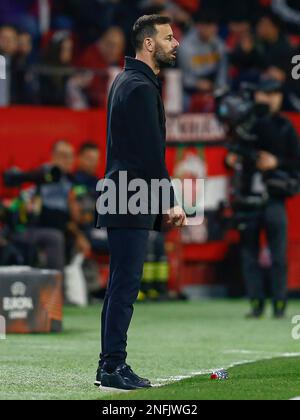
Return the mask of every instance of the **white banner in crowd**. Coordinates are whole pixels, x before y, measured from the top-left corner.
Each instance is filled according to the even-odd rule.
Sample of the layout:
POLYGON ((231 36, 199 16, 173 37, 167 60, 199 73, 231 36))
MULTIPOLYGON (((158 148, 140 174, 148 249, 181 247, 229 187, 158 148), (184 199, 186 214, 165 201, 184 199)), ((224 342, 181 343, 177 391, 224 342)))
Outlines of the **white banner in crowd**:
POLYGON ((170 142, 186 143, 191 142, 206 142, 225 141, 225 133, 222 126, 214 114, 182 114, 177 116, 169 116, 167 119, 167 141, 170 142))

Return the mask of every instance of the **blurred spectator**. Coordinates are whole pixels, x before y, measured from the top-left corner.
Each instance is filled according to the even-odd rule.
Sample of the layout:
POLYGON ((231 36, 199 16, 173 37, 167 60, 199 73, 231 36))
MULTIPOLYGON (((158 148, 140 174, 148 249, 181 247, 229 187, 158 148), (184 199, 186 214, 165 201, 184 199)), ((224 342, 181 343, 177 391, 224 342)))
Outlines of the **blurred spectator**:
POLYGON ((242 82, 251 82, 255 83, 259 80, 261 68, 261 59, 257 47, 254 34, 250 31, 247 31, 241 35, 240 38, 232 52, 230 58, 231 63, 234 67, 235 72, 233 79, 233 87, 237 90, 242 82))
MULTIPOLYGON (((0 6, 0 42, 0 54, 6 55, 12 81, 11 103, 42 104, 56 106, 67 106, 75 110, 87 109, 91 106, 105 106, 108 86, 110 79, 108 71, 111 67, 122 67, 125 54, 133 54, 130 38, 133 23, 141 14, 169 14, 173 20, 173 30, 176 38, 180 40, 182 46, 179 56, 179 66, 183 71, 186 111, 214 112, 214 101, 211 94, 215 89, 224 88, 230 77, 234 90, 244 81, 257 82, 262 74, 285 82, 291 98, 291 84, 288 77, 291 49, 289 41, 297 48, 300 38, 292 35, 288 41, 286 26, 291 34, 300 34, 300 6, 298 0, 227 0, 224 8, 224 0, 85 0, 2 0, 0 6), (40 75, 35 78, 31 66, 33 59, 42 55, 40 75), (227 56, 224 44, 231 53, 231 68, 228 72, 227 56), (78 72, 72 67, 74 63, 83 70, 78 72), (193 25, 194 16, 197 24, 193 25)), ((287 109, 295 109, 288 100, 287 109)))
MULTIPOLYGON (((62 22, 65 26, 68 20, 70 21, 69 26, 71 25, 74 29, 73 29, 79 37, 83 46, 89 45, 99 38, 100 35, 110 27, 116 24, 116 15, 117 11, 127 0, 87 0, 83 1, 77 0, 54 0, 53 9, 53 17, 52 21, 56 28, 61 27, 62 22)), ((124 6, 123 23, 126 19, 126 14, 132 11, 135 6, 136 0, 129 0, 129 4, 127 6, 127 13, 124 6)))
POLYGON ((11 103, 16 104, 33 104, 37 102, 37 93, 36 78, 30 68, 33 62, 32 53, 33 48, 32 37, 28 32, 21 32, 18 36, 18 48, 16 53, 12 60, 11 71, 11 103))
POLYGON ((74 150, 72 145, 66 141, 63 140, 56 143, 53 148, 50 166, 58 167, 62 173, 62 177, 58 183, 44 185, 40 187, 39 196, 40 194, 42 205, 42 210, 39 223, 41 227, 53 228, 65 232, 69 221, 73 219, 72 214, 73 201, 72 196, 72 186, 73 184, 71 175, 74 167, 75 159, 74 150))
POLYGON ((41 198, 42 208, 39 224, 41 228, 53 229, 62 232, 66 237, 66 247, 68 260, 74 251, 74 242, 77 250, 88 256, 90 252, 90 245, 85 236, 79 228, 81 211, 77 201, 75 193, 73 189, 74 181, 72 174, 75 162, 75 158, 73 146, 68 142, 63 140, 56 143, 53 148, 52 159, 51 165, 59 168, 62 172, 62 177, 59 183, 45 185, 40 188, 39 194, 41 198))
POLYGON ((19 32, 18 47, 18 54, 23 57, 30 57, 30 56, 32 52, 32 39, 31 35, 27 32, 21 32, 20 34, 19 32))
POLYGON ((229 33, 227 37, 227 45, 230 50, 234 50, 239 44, 243 42, 243 38, 244 39, 250 35, 251 35, 252 31, 251 23, 248 20, 244 19, 239 19, 235 20, 231 20, 228 27, 229 33))
POLYGON ((74 162, 74 152, 73 147, 67 142, 63 140, 56 143, 53 148, 52 157, 52 161, 46 166, 56 166, 61 170, 62 174, 60 182, 52 184, 47 184, 34 188, 33 192, 34 198, 34 202, 33 207, 40 210, 36 210, 39 214, 33 225, 26 229, 24 233, 17 234, 12 238, 18 247, 26 257, 27 263, 33 266, 42 264, 44 268, 56 269, 62 272, 66 264, 67 256, 70 258, 72 247, 69 237, 65 237, 68 233, 68 224, 77 219, 76 212, 72 195, 72 182, 70 176, 74 162), (43 262, 41 262, 40 256, 41 251, 44 255, 43 262))
POLYGON ((92 80, 88 89, 88 97, 91 106, 105 106, 106 102, 109 78, 108 71, 110 67, 122 67, 124 62, 125 40, 123 31, 118 27, 113 27, 105 31, 98 41, 89 47, 87 49, 82 55, 77 63, 80 67, 94 70, 96 73, 92 80))
POLYGON ((130 56, 134 54, 134 50, 131 44, 131 36, 132 28, 134 23, 140 16, 144 14, 143 9, 144 7, 148 7, 150 4, 150 2, 142 0, 121 0, 116 8, 114 15, 114 24, 122 28, 123 32, 125 36, 126 44, 126 50, 125 48, 126 55, 130 55, 130 56))
POLYGON ((13 56, 17 53, 18 47, 18 34, 16 29, 12 26, 5 25, 0 28, 0 54, 6 57, 7 60, 12 59, 13 56))
POLYGON ((258 43, 257 47, 262 68, 265 69, 272 66, 287 70, 290 64, 289 61, 291 54, 291 47, 286 36, 283 32, 281 23, 277 17, 271 13, 267 13, 259 19, 257 26, 257 35, 258 43))
POLYGON ((0 102, 1 106, 5 106, 11 103, 11 78, 12 74, 13 60, 18 48, 18 35, 16 30, 13 26, 6 26, 8 25, 0 27, 0 55, 5 57, 6 74, 7 76, 6 81, 1 81, 0 88, 0 102))
POLYGON ((54 145, 52 152, 52 160, 46 166, 59 168, 61 172, 60 180, 55 183, 47 183, 21 194, 22 198, 12 204, 12 214, 11 219, 15 220, 15 226, 11 226, 12 232, 11 240, 24 258, 23 263, 33 266, 40 266, 44 268, 56 269, 63 272, 67 263, 77 251, 88 256, 91 249, 90 243, 80 228, 81 218, 81 209, 77 199, 74 187, 74 180, 72 175, 75 159, 73 146, 65 140, 61 140, 54 145), (16 207, 20 207, 19 211, 21 218, 16 213, 16 207), (26 201, 21 201, 26 197, 26 201))
POLYGON ((183 34, 187 32, 192 24, 192 16, 191 12, 189 8, 186 9, 177 4, 172 4, 172 2, 167 10, 173 21, 172 27, 174 34, 175 38, 181 41, 182 39, 183 34))
POLYGON ((98 174, 100 158, 100 151, 99 147, 95 144, 91 142, 85 142, 80 148, 78 158, 78 167, 75 173, 74 177, 74 181, 79 185, 84 185, 87 189, 95 198, 97 197, 96 190, 97 184, 99 180, 98 174))
POLYGON ((108 250, 107 237, 106 230, 95 229, 96 211, 96 203, 98 196, 96 189, 99 179, 98 174, 100 158, 100 151, 98 145, 88 142, 82 145, 79 152, 78 163, 78 168, 74 176, 75 190, 76 196, 80 207, 81 213, 80 227, 89 241, 94 252, 107 252, 108 250))
POLYGON ((228 68, 227 57, 223 41, 218 36, 218 26, 216 17, 212 14, 204 14, 200 13, 196 18, 196 23, 183 39, 179 51, 179 66, 183 72, 183 80, 184 88, 187 100, 186 109, 189 109, 191 95, 198 93, 206 94, 211 93, 216 89, 222 89, 227 85, 228 73, 228 68))
POLYGON ((140 291, 138 298, 139 301, 152 300, 167 300, 168 296, 169 262, 166 254, 165 237, 162 233, 151 231, 149 237, 146 258, 145 260, 143 274, 140 291))
POLYGON ((74 46, 72 38, 68 31, 57 31, 53 36, 50 42, 42 62, 40 81, 40 94, 42 105, 61 106, 66 105, 66 84, 71 74, 71 69, 73 58, 73 48, 74 46))
POLYGON ((244 34, 231 56, 231 62, 238 71, 238 76, 235 85, 239 85, 243 81, 252 82, 257 82, 260 78, 262 72, 267 72, 269 77, 285 82, 290 66, 290 61, 292 53, 292 49, 287 39, 282 30, 281 24, 277 17, 270 13, 265 13, 258 21, 256 29, 256 37, 249 32, 244 34))
POLYGON ((0 54, 6 56, 7 70, 9 76, 10 92, 10 102, 14 104, 29 104, 34 103, 36 98, 33 74, 29 74, 29 68, 32 63, 32 36, 27 32, 22 32, 18 33, 14 27, 8 26, 3 26, 0 30, 0 54))
POLYGON ((69 142, 62 140, 54 145, 52 153, 52 160, 50 165, 57 167, 61 170, 62 174, 60 182, 55 184, 48 184, 41 187, 39 193, 41 198, 42 210, 39 223, 41 227, 53 228, 62 232, 67 235, 67 246, 68 256, 73 250, 74 238, 77 249, 86 254, 90 254, 90 246, 84 235, 79 228, 80 218, 81 212, 73 189, 74 179, 72 175, 74 167, 75 159, 74 148, 69 142))

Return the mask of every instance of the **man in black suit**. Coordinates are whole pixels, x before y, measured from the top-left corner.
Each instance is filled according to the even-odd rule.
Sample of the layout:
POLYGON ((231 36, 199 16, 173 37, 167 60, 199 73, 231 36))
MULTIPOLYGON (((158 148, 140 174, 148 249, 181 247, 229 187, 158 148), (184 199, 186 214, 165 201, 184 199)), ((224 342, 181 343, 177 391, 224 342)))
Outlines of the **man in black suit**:
POLYGON ((124 71, 114 81, 109 96, 108 105, 107 160, 106 174, 100 189, 100 197, 97 203, 98 216, 98 227, 107 227, 110 256, 110 279, 102 313, 102 350, 96 382, 100 387, 128 390, 150 387, 150 382, 136 375, 126 363, 127 333, 133 313, 133 306, 138 294, 146 255, 149 230, 162 230, 163 224, 180 227, 186 224, 186 216, 183 210, 177 203, 165 162, 166 134, 166 121, 158 74, 163 66, 174 64, 179 43, 174 37, 169 18, 155 15, 141 17, 134 25, 132 38, 136 53, 136 59, 127 57, 124 71), (152 187, 152 180, 162 181, 164 186, 158 194, 152 187), (140 211, 136 211, 136 198, 138 188, 140 211), (132 188, 135 181, 143 183, 142 187, 137 186, 134 192, 132 188))

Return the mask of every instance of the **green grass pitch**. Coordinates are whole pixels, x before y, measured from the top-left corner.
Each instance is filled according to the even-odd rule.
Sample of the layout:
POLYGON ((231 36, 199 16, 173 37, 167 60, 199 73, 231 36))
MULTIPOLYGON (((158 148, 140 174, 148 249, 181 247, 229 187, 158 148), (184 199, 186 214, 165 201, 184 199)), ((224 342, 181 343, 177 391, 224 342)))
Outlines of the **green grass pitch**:
POLYGON ((49 399, 87 400, 190 399, 288 399, 300 396, 300 341, 292 339, 292 317, 300 314, 299 302, 290 303, 288 319, 281 321, 274 321, 269 315, 261 321, 246 321, 244 315, 248 309, 245 301, 227 301, 223 300, 136 305, 135 313, 129 336, 129 363, 140 375, 148 377, 157 385, 165 385, 145 391, 139 391, 123 394, 109 394, 101 392, 93 386, 99 350, 99 330, 100 308, 95 306, 84 309, 70 308, 65 309, 64 333, 56 335, 9 335, 6 340, 0 340, 0 400, 14 399, 31 400, 49 399), (231 367, 229 381, 216 382, 209 379, 209 372, 215 369, 231 367))

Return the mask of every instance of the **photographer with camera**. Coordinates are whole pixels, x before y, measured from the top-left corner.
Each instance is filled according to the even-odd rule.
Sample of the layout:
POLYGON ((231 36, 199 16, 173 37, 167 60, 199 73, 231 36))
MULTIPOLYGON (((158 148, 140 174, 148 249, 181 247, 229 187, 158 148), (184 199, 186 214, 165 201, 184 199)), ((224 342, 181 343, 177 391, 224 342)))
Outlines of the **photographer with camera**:
POLYGON ((79 227, 80 217, 80 209, 74 191, 74 180, 72 174, 75 158, 73 146, 65 140, 60 140, 53 145, 52 152, 52 158, 50 163, 30 172, 23 172, 14 168, 4 173, 4 180, 7 187, 18 187, 27 183, 36 185, 26 192, 20 194, 14 207, 22 207, 17 211, 9 211, 11 229, 10 238, 26 256, 25 261, 31 265, 35 265, 38 251, 42 250, 45 255, 43 266, 50 269, 55 269, 63 272, 66 264, 71 258, 74 253, 78 251, 88 255, 90 251, 90 245, 84 234, 79 227), (20 211, 22 215, 22 221, 18 220, 20 211))
POLYGON ((263 317, 265 306, 264 272, 259 262, 261 230, 265 230, 272 259, 271 273, 274 317, 279 319, 284 317, 287 304, 287 217, 285 205, 286 199, 299 192, 300 154, 300 144, 298 136, 290 121, 280 113, 283 101, 282 87, 279 82, 272 80, 263 80, 255 92, 255 101, 256 117, 250 132, 252 141, 247 143, 246 152, 230 152, 227 158, 227 164, 240 173, 238 185, 239 191, 234 191, 239 197, 236 203, 236 212, 244 217, 240 220, 241 240, 242 269, 251 303, 251 309, 248 318, 258 318, 263 317))

